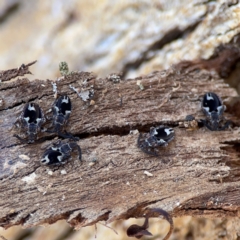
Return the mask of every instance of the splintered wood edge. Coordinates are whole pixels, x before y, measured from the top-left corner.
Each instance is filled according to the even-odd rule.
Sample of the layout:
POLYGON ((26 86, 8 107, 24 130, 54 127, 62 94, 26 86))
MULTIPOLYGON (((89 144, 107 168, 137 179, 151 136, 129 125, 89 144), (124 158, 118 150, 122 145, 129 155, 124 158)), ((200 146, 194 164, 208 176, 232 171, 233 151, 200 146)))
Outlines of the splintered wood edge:
POLYGON ((20 67, 8 70, 2 71, 0 71, 0 82, 3 82, 8 81, 14 78, 19 76, 23 76, 27 74, 32 74, 29 70, 28 68, 32 65, 36 63, 38 61, 34 61, 32 62, 31 62, 27 64, 22 64, 20 67))
MULTIPOLYGON (((160 207, 175 217, 185 215, 215 217, 238 216, 240 204, 239 195, 238 152, 239 132, 238 128, 219 132, 212 132, 204 128, 193 131, 178 127, 179 121, 183 121, 186 115, 193 114, 196 118, 203 117, 200 108, 200 97, 207 91, 216 92, 225 102, 231 97, 237 96, 236 92, 214 74, 207 71, 187 71, 174 67, 168 70, 154 73, 134 79, 122 80, 118 83, 112 83, 111 78, 99 79, 91 73, 81 72, 74 72, 55 81, 19 79, 13 82, 7 82, 0 85, 1 97, 4 101, 0 109, 0 147, 1 151, 0 172, 1 185, 0 210, 0 226, 7 228, 11 226, 21 224, 25 227, 55 222, 63 219, 76 228, 93 224, 102 220, 109 222, 116 220, 142 216, 146 207, 160 207), (58 93, 68 94, 72 100, 73 110, 68 126, 68 131, 82 138, 78 142, 83 152, 83 162, 78 161, 76 152, 72 154, 72 158, 66 165, 56 168, 49 168, 41 165, 39 160, 47 146, 53 142, 54 135, 50 136, 48 141, 27 145, 21 144, 12 136, 19 131, 12 126, 26 102, 35 100, 46 112, 55 100, 51 84, 56 82, 58 93), (137 148, 138 133, 149 131, 149 127, 166 124, 175 128, 175 139, 166 147, 159 148, 159 158, 147 155, 137 148), (94 87, 94 99, 84 102, 69 87, 69 84, 81 89, 83 82, 89 82, 88 87, 94 87)), ((226 111, 225 118, 237 121, 237 117, 226 111)))

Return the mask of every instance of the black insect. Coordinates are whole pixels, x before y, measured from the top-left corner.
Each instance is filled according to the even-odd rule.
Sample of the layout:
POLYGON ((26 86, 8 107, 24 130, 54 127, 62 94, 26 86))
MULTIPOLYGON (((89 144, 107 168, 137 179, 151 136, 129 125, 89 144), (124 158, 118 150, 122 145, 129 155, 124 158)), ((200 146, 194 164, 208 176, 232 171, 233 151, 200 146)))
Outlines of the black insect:
POLYGON ((142 226, 140 226, 136 224, 131 225, 127 230, 127 233, 128 237, 134 237, 138 239, 139 239, 144 236, 152 236, 152 235, 147 229, 149 226, 149 222, 148 224, 149 217, 153 215, 154 217, 157 213, 157 216, 161 215, 169 222, 170 226, 170 228, 167 234, 163 239, 164 240, 168 240, 171 235, 173 231, 174 227, 173 221, 172 218, 169 213, 168 213, 162 209, 158 208, 154 208, 152 209, 148 209, 148 213, 146 215, 144 223, 142 226))
POLYGON ((144 152, 151 155, 158 156, 158 154, 153 150, 157 147, 162 146, 167 146, 169 142, 173 140, 175 135, 174 130, 171 128, 161 125, 157 127, 151 127, 149 133, 141 134, 139 135, 138 140, 138 147, 144 152))
POLYGON ((65 164, 67 159, 69 159, 71 156, 71 152, 75 150, 79 151, 78 152, 80 162, 81 160, 81 149, 79 145, 75 142, 64 142, 58 141, 57 143, 53 144, 53 146, 47 149, 44 153, 41 160, 41 163, 45 165, 58 165, 65 164))
POLYGON ((51 130, 46 130, 46 132, 52 133, 56 132, 59 136, 66 138, 70 138, 75 139, 73 136, 65 131, 65 133, 63 133, 63 131, 67 124, 72 110, 72 106, 70 98, 66 95, 63 95, 56 99, 52 107, 52 111, 53 115, 52 120, 53 128, 55 129, 51 130))
POLYGON ((226 108, 223 104, 219 96, 216 94, 212 92, 209 92, 205 94, 202 101, 202 110, 206 117, 206 120, 201 120, 204 125, 210 130, 215 131, 219 131, 223 130, 227 128, 231 122, 229 121, 223 123, 225 119, 223 116, 223 114, 226 108))
POLYGON ((26 143, 33 143, 36 139, 38 134, 41 130, 41 126, 45 123, 46 119, 45 118, 42 110, 37 103, 26 103, 21 114, 16 121, 15 124, 18 127, 27 135, 28 139, 29 140, 26 140, 15 134, 14 133, 14 137, 18 138, 21 142, 26 143))

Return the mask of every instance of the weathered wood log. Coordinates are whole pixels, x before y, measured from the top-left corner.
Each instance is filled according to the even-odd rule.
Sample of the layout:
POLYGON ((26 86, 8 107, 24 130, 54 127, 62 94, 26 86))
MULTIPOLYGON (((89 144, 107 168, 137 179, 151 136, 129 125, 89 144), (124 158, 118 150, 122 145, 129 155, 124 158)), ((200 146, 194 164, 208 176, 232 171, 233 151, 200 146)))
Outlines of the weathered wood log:
POLYGON ((4 71, 0 71, 0 82, 8 81, 14 78, 19 76, 23 76, 27 74, 33 74, 29 71, 28 67, 34 64, 35 63, 37 62, 35 61, 32 62, 26 65, 24 64, 23 63, 20 67, 4 71))
POLYGON ((105 79, 99 78, 88 72, 74 72, 60 78, 56 81, 58 93, 68 94, 72 98, 73 110, 69 123, 68 131, 79 137, 79 143, 83 152, 83 164, 74 153, 71 161, 64 165, 53 169, 41 165, 39 161, 46 147, 54 141, 55 134, 40 133, 39 140, 33 144, 23 144, 12 135, 19 132, 12 126, 26 102, 33 101, 39 104, 45 112, 50 109, 54 99, 51 80, 38 80, 30 81, 25 78, 0 84, 2 104, 0 108, 0 180, 0 226, 6 228, 19 224, 28 227, 45 223, 53 223, 60 219, 64 219, 75 227, 91 225, 101 220, 111 221, 133 217, 141 217, 146 207, 155 207, 162 208, 173 216, 180 216, 184 215, 214 217, 239 216, 240 203, 239 192, 239 143, 238 116, 230 111, 225 112, 225 117, 233 121, 235 127, 224 131, 210 131, 205 128, 189 131, 179 127, 179 122, 183 121, 187 115, 192 114, 197 118, 204 118, 200 108, 200 98, 207 91, 216 92, 227 103, 238 94, 214 73, 206 70, 173 66, 171 69, 154 73, 134 79, 121 80, 115 84, 111 76, 105 79), (165 124, 174 127, 176 137, 166 148, 159 148, 160 157, 153 157, 142 152, 137 146, 138 132, 147 132, 151 126, 165 124), (81 87, 83 83, 94 87, 94 96, 92 101, 83 101, 68 86, 81 87), (47 141, 40 142, 47 135, 47 141))

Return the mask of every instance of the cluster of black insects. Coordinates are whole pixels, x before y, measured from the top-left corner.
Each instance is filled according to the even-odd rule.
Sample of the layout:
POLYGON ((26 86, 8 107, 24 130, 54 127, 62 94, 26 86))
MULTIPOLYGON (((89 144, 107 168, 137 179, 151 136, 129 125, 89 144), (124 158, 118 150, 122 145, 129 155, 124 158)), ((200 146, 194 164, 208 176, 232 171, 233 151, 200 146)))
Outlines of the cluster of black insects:
MULTIPOLYGON (((81 148, 76 142, 78 139, 71 134, 64 131, 63 133, 64 128, 68 122, 72 109, 71 99, 65 94, 54 101, 52 108, 52 121, 53 129, 45 129, 41 126, 47 121, 42 110, 38 104, 34 103, 27 103, 15 124, 27 135, 27 140, 15 134, 14 136, 24 143, 33 143, 37 138, 39 132, 57 133, 58 136, 71 139, 72 141, 66 143, 66 142, 59 141, 45 151, 41 160, 42 163, 46 165, 55 165, 64 164, 71 155, 70 155, 73 150, 78 150, 79 156, 79 160, 81 160, 81 148)), ((203 112, 207 119, 201 119, 197 122, 199 126, 204 126, 213 131, 222 131, 229 127, 231 121, 225 121, 223 114, 226 109, 218 95, 212 92, 209 92, 204 95, 201 106, 203 112)), ((158 156, 154 148, 161 146, 167 146, 169 142, 173 140, 175 135, 173 128, 162 125, 155 127, 151 127, 149 133, 139 134, 138 141, 138 147, 144 152, 151 155, 158 156)), ((186 117, 187 122, 195 119, 191 114, 186 117)))
MULTIPOLYGON (((232 121, 225 121, 223 114, 226 108, 223 104, 222 101, 218 95, 212 92, 209 92, 204 95, 201 106, 203 112, 207 119, 200 119, 197 123, 199 127, 202 126, 208 127, 207 128, 212 131, 221 131, 227 129, 232 121)), ((161 125, 156 127, 150 127, 150 133, 140 134, 138 140, 138 147, 144 152, 148 154, 156 156, 158 155, 155 150, 156 147, 163 146, 167 146, 170 141, 174 139, 175 132, 172 128, 165 126, 161 125)), ((192 115, 188 115, 185 120, 188 121, 192 121, 196 119, 192 115)))
MULTIPOLYGON (((79 155, 79 160, 81 160, 81 148, 76 142, 78 139, 71 134, 65 131, 63 131, 69 119, 72 109, 71 100, 66 94, 56 99, 52 107, 52 123, 53 129, 43 129, 42 125, 47 121, 42 110, 38 104, 34 103, 27 103, 15 124, 27 135, 27 139, 24 139, 17 135, 13 135, 24 143, 33 143, 37 138, 39 132, 57 133, 58 136, 70 139, 70 141, 68 142, 59 141, 47 149, 42 156, 41 163, 47 165, 55 165, 64 164, 71 155, 71 152, 76 149, 79 155)), ((212 92, 209 92, 204 95, 201 106, 203 112, 207 119, 201 119, 197 121, 199 126, 205 126, 212 131, 222 131, 229 127, 231 121, 225 121, 223 114, 226 109, 218 95, 212 92)), ((145 153, 156 156, 158 155, 154 148, 161 146, 167 146, 169 142, 173 140, 175 135, 173 128, 162 125, 155 127, 151 127, 149 133, 139 134, 137 146, 145 153)), ((143 225, 141 226, 135 224, 130 226, 127 230, 127 235, 130 237, 140 238, 143 236, 148 236, 153 235, 147 230, 148 226, 148 220, 151 214, 156 213, 163 216, 170 223, 170 229, 168 233, 165 237, 165 240, 169 238, 173 230, 173 222, 171 217, 168 213, 161 209, 149 209, 149 213, 147 214, 143 225)), ((191 121, 195 120, 192 115, 188 115, 185 121, 191 121)))
POLYGON ((71 152, 76 149, 79 155, 79 159, 81 162, 81 150, 80 146, 76 142, 77 138, 76 138, 71 134, 63 131, 68 122, 72 110, 72 106, 70 98, 66 95, 58 97, 54 102, 52 106, 52 129, 44 129, 42 126, 46 121, 43 111, 37 103, 26 103, 21 114, 15 123, 15 125, 21 129, 27 137, 27 139, 24 139, 17 135, 13 135, 24 143, 34 143, 36 140, 39 132, 56 133, 58 136, 71 139, 71 142, 65 142, 59 141, 47 149, 42 156, 41 163, 47 165, 55 165, 64 164, 69 157, 71 156, 71 152))

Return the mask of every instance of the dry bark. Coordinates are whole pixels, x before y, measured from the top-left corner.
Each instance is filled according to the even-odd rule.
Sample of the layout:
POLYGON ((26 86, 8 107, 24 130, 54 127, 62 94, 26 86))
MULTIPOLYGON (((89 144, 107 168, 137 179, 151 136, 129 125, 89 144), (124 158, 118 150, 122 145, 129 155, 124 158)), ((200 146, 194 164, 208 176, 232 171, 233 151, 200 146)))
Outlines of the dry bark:
MULTIPOLYGON (((67 93, 72 99, 73 109, 68 128, 70 132, 80 137, 79 143, 83 152, 83 163, 79 162, 75 153, 66 165, 53 169, 41 165, 39 160, 45 148, 53 142, 54 135, 41 134, 40 139, 48 135, 48 141, 25 145, 12 136, 19 131, 12 126, 27 101, 35 101, 46 111, 51 108, 54 98, 51 80, 38 80, 30 81, 25 78, 2 83, 0 87, 2 103, 0 107, 0 177, 1 181, 0 194, 0 226, 6 228, 19 224, 28 227, 45 223, 52 223, 60 219, 65 219, 72 225, 78 227, 90 225, 102 220, 110 221, 142 216, 146 207, 157 207, 166 210, 174 217, 185 215, 211 217, 239 216, 240 201, 239 194, 239 131, 237 127, 225 131, 213 132, 203 128, 191 131, 178 127, 179 122, 184 120, 186 115, 192 114, 198 118, 203 117, 200 108, 200 97, 206 92, 210 91, 218 93, 226 103, 237 94, 214 73, 203 69, 183 68, 179 65, 165 71, 157 72, 134 79, 121 80, 118 84, 111 81, 111 77, 104 79, 98 78, 91 73, 83 72, 74 72, 61 78, 56 82, 59 93, 67 93), (159 148, 160 156, 154 157, 143 153, 137 146, 138 131, 147 132, 151 126, 155 126, 165 124, 174 127, 176 137, 166 148, 159 148), (94 101, 83 102, 69 87, 70 84, 76 86, 87 80, 94 85, 94 101), (145 88, 140 89, 139 85, 145 88)), ((229 111, 224 116, 237 124, 238 117, 229 111)))
POLYGON ((23 76, 27 74, 33 74, 29 71, 28 67, 36 63, 36 61, 34 61, 28 64, 27 65, 23 64, 18 68, 16 68, 4 71, 0 71, 0 82, 8 81, 14 78, 19 76, 23 76))

